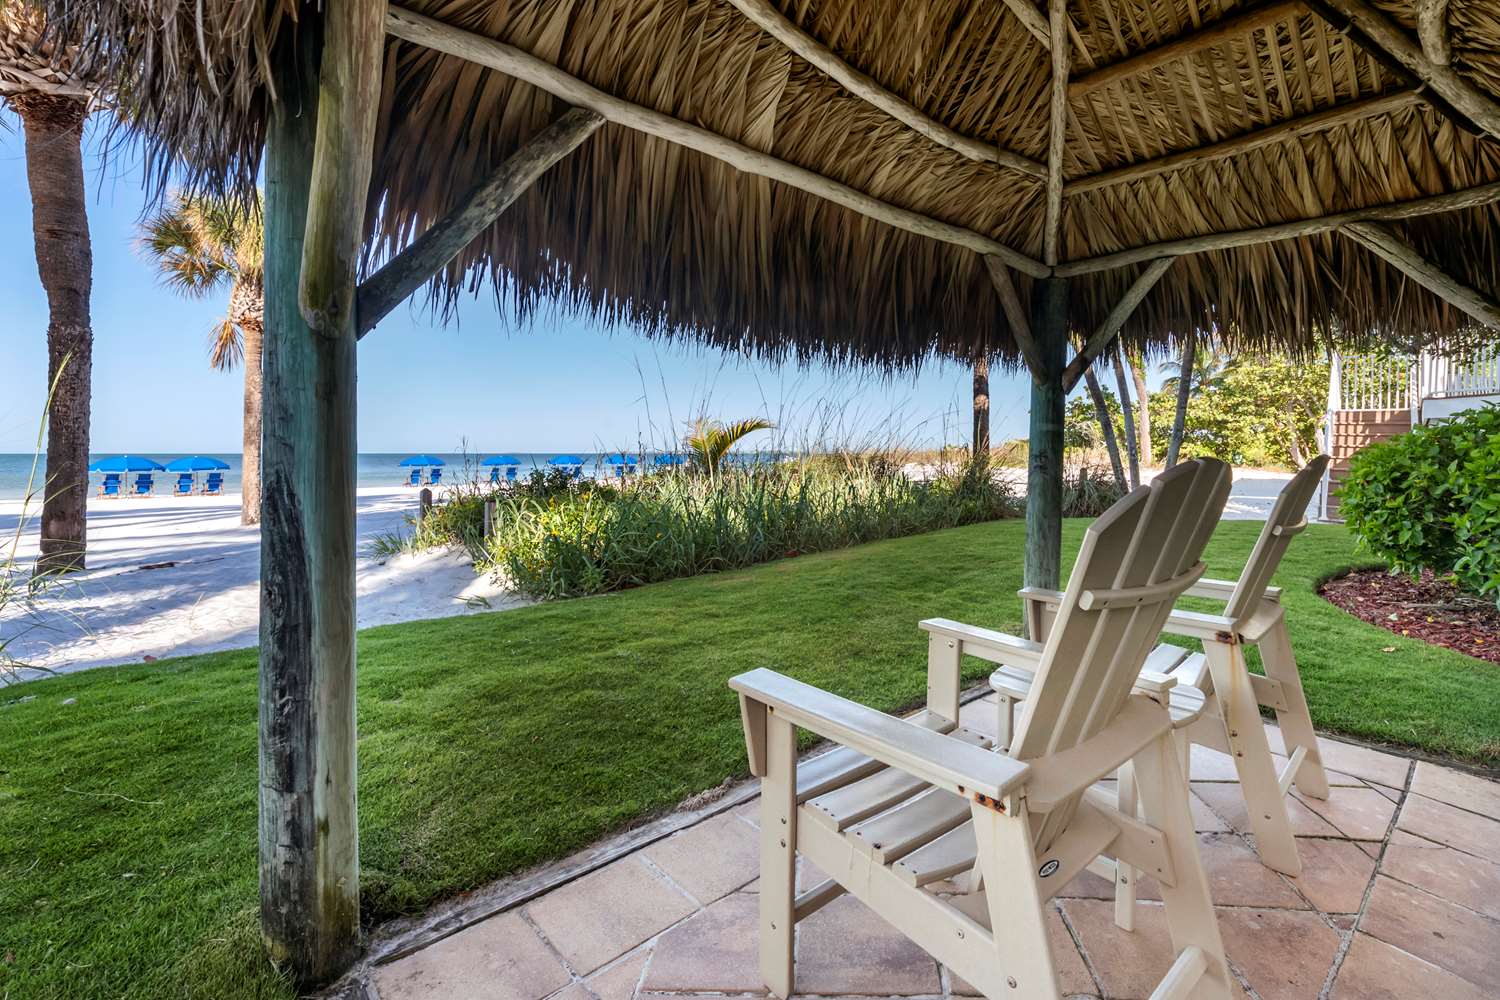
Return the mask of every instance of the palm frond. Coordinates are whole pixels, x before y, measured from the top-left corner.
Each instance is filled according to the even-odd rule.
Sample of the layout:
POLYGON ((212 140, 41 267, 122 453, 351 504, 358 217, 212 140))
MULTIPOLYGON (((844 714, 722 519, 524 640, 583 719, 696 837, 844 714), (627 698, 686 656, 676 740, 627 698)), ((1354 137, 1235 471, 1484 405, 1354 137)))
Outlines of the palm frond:
POLYGON ((241 330, 227 318, 215 325, 210 335, 210 361, 213 368, 220 371, 231 371, 242 362, 244 354, 244 344, 241 330))

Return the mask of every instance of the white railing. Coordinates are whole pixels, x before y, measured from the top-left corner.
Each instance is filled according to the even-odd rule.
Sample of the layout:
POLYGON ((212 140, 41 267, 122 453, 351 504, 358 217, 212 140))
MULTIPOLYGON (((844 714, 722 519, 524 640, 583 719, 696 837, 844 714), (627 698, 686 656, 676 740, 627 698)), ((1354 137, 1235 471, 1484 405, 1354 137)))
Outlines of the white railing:
POLYGON ((1491 348, 1488 352, 1463 361, 1456 361, 1424 353, 1420 360, 1419 384, 1423 398, 1442 398, 1462 396, 1500 394, 1500 348, 1491 348))
POLYGON ((1336 391, 1337 406, 1332 408, 1343 410, 1381 410, 1410 409, 1413 404, 1412 386, 1415 366, 1407 359, 1357 355, 1347 355, 1342 358, 1337 370, 1338 385, 1336 391))

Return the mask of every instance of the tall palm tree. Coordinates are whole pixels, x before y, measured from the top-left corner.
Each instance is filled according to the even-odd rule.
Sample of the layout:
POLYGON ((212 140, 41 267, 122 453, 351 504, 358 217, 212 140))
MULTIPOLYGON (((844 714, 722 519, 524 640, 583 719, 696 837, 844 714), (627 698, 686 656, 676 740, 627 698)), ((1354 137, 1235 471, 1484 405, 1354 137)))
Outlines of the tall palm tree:
POLYGON ((48 414, 46 469, 37 570, 41 574, 84 568, 86 552, 86 514, 90 418, 92 334, 90 308, 92 257, 87 219, 81 144, 84 120, 97 103, 98 87, 73 69, 75 53, 45 37, 40 13, 13 2, 0 4, 0 99, 22 119, 38 273, 48 300, 49 383, 54 386, 48 414))
POLYGON ((224 372, 243 362, 245 371, 244 384, 242 463, 242 524, 254 524, 260 521, 261 503, 259 473, 262 417, 263 271, 264 232, 259 204, 243 206, 179 195, 171 204, 142 225, 142 245, 170 287, 190 297, 203 297, 229 285, 229 306, 225 317, 213 327, 210 340, 210 364, 224 372))
POLYGON ((982 355, 974 362, 972 376, 973 420, 972 445, 972 460, 977 465, 987 464, 990 452, 990 398, 989 367, 988 358, 982 355))
POLYGON ((699 465, 713 478, 717 478, 723 457, 736 442, 756 431, 774 428, 774 424, 762 418, 750 418, 727 424, 705 419, 698 420, 684 442, 687 448, 692 451, 699 465))

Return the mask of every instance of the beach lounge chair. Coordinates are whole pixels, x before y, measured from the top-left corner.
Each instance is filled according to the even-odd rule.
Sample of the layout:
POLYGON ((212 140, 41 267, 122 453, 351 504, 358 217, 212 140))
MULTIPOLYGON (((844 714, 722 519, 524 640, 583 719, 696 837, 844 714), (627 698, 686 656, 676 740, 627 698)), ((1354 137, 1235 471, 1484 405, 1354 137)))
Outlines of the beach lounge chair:
POLYGON ((203 490, 204 495, 222 495, 224 478, 222 473, 217 471, 212 471, 207 474, 203 490))
MULTIPOLYGON (((1279 588, 1268 586, 1292 538, 1306 528, 1305 513, 1330 458, 1321 454, 1291 479, 1278 496, 1237 581, 1202 579, 1185 594, 1224 603, 1221 615, 1174 609, 1164 630, 1200 640, 1205 651, 1199 655, 1172 644, 1160 644, 1148 660, 1148 666, 1176 677, 1175 702, 1202 696, 1206 700, 1200 715, 1178 727, 1185 772, 1190 742, 1228 753, 1235 765, 1259 855, 1266 866, 1294 877, 1300 873, 1300 860, 1284 797, 1293 784, 1305 795, 1326 800, 1328 785, 1281 606, 1279 588), (1261 723, 1260 706, 1274 709, 1289 758, 1279 774, 1261 723), (1258 647, 1265 676, 1250 673, 1243 653, 1246 644, 1258 647)), ((1061 596, 1055 591, 1021 590, 1033 634, 1046 635, 1061 596)), ((1136 882, 1125 871, 1116 887, 1117 923, 1128 927, 1136 882)), ((1004 668, 992 679, 1003 698, 1024 697, 1025 679, 1015 668, 1004 668)), ((1121 808, 1129 808, 1133 789, 1128 771, 1120 776, 1121 808)))
POLYGON ((411 486, 417 486, 421 485, 421 470, 418 468, 413 468, 409 475, 408 482, 407 484, 411 486))
POLYGON ((518 473, 518 466, 507 466, 505 477, 508 482, 512 482, 516 480, 518 473))
POLYGON ((1111 875, 1117 861, 1151 872, 1159 882, 1174 959, 1154 997, 1226 1000, 1232 987, 1195 833, 1167 702, 1175 679, 1141 672, 1173 604, 1204 572, 1199 557, 1228 496, 1228 468, 1201 458, 1175 467, 1117 503, 1088 528, 1046 644, 936 618, 922 623, 929 636, 927 712, 910 721, 891 717, 763 668, 735 677, 751 771, 761 778, 760 973, 771 992, 785 999, 794 991, 794 925, 846 891, 989 998, 1056 998, 1060 993, 1047 930, 1047 902, 1084 869, 1111 875), (962 656, 1027 664, 1036 676, 1008 754, 985 750, 982 737, 957 726, 962 656), (1132 759, 1146 818, 1121 811, 1091 784, 1132 759), (800 765, 796 759, 796 728, 808 729, 841 747, 800 765), (797 854, 831 877, 799 894, 795 892, 797 854))
POLYGON ((430 470, 428 481, 428 485, 440 485, 442 474, 443 469, 439 467, 435 467, 430 470))
POLYGON ((148 496, 153 494, 154 490, 154 477, 149 473, 143 473, 137 475, 134 482, 133 495, 138 496, 148 496))
POLYGON ((498 485, 501 481, 501 470, 499 466, 490 466, 489 484, 494 485, 498 485))
POLYGON ((184 496, 191 495, 194 490, 194 479, 192 473, 180 473, 175 481, 173 493, 174 496, 184 496))
POLYGON ((98 495, 104 497, 119 497, 121 493, 122 480, 120 474, 114 473, 108 473, 102 479, 99 488, 98 495))

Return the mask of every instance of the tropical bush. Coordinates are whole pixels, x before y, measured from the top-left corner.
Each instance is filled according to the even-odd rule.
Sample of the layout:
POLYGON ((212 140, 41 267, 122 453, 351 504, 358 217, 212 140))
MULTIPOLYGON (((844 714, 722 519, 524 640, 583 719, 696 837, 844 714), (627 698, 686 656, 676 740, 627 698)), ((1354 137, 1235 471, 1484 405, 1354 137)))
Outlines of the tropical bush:
POLYGON ((1443 423, 1419 427, 1408 433, 1368 447, 1356 454, 1340 493, 1340 513, 1364 546, 1398 570, 1414 574, 1424 569, 1454 575, 1459 585, 1478 594, 1494 596, 1500 604, 1500 407, 1490 404, 1443 423))

